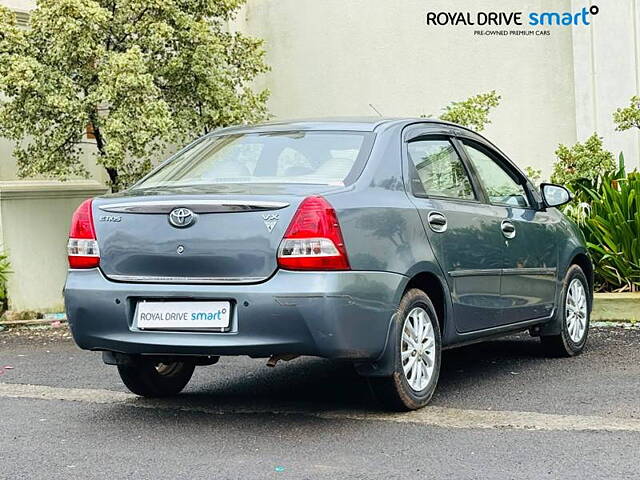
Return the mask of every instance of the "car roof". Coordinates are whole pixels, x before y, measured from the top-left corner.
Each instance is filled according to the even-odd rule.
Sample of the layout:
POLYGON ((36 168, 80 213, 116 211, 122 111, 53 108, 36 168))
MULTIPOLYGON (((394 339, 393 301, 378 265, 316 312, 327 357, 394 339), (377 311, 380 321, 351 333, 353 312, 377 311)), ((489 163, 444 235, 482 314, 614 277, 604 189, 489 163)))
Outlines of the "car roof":
POLYGON ((281 120, 252 125, 228 127, 213 131, 210 135, 225 135, 229 134, 296 131, 302 130, 317 131, 347 131, 372 132, 379 131, 396 126, 402 127, 413 124, 431 124, 435 126, 439 125, 453 127, 466 132, 472 138, 481 140, 500 153, 516 170, 523 172, 510 160, 508 156, 493 143, 481 134, 465 126, 439 119, 419 117, 396 117, 364 116, 362 117, 337 117, 281 120))
POLYGON ((336 117, 332 118, 317 118, 286 120, 281 120, 252 125, 229 127, 217 130, 213 134, 245 133, 275 131, 300 130, 333 131, 337 130, 344 131, 375 131, 384 126, 389 126, 399 124, 407 124, 419 122, 424 123, 444 124, 454 126, 455 124, 435 119, 421 118, 412 118, 408 117, 402 118, 380 117, 336 117))
POLYGON ((439 125, 447 127, 453 127, 465 132, 473 138, 480 139, 501 153, 504 157, 509 158, 498 147, 481 134, 465 126, 439 119, 419 117, 394 117, 365 116, 361 117, 338 117, 316 118, 272 121, 253 125, 235 126, 214 130, 210 135, 220 135, 254 133, 281 132, 306 130, 313 131, 345 131, 372 132, 381 131, 393 127, 402 127, 414 124, 431 124, 435 127, 439 125))

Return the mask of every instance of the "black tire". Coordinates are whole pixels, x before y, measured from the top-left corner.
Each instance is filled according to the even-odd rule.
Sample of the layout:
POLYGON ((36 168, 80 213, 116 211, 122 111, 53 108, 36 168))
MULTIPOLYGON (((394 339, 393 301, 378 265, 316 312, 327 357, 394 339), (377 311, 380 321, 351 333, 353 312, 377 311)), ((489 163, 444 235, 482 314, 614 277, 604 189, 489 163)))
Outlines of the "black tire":
POLYGON ((160 363, 156 361, 142 358, 132 359, 128 364, 118 365, 118 372, 123 382, 130 391, 138 395, 146 397, 164 397, 176 395, 181 392, 190 380, 195 368, 195 364, 184 362, 160 363))
POLYGON ((564 281, 557 313, 560 324, 560 333, 556 335, 541 336, 541 342, 548 355, 555 357, 570 357, 581 354, 584 349, 587 342, 590 322, 591 304, 592 301, 588 281, 582 269, 576 265, 572 265, 567 272, 564 281), (575 280, 581 283, 586 296, 586 312, 584 320, 585 329, 583 334, 579 340, 572 339, 568 324, 567 311, 567 298, 570 286, 575 280))
POLYGON ((395 351, 394 372, 390 377, 370 377, 369 382, 373 392, 382 405, 388 410, 397 411, 405 411, 419 409, 428 404, 432 397, 436 387, 440 371, 441 359, 441 335, 437 316, 431 300, 422 290, 412 289, 404 294, 399 306, 392 331, 395 351), (412 388, 405 374, 401 354, 403 339, 403 329, 408 315, 418 307, 426 311, 426 319, 433 330, 434 343, 433 348, 433 369, 426 386, 419 390, 412 388))

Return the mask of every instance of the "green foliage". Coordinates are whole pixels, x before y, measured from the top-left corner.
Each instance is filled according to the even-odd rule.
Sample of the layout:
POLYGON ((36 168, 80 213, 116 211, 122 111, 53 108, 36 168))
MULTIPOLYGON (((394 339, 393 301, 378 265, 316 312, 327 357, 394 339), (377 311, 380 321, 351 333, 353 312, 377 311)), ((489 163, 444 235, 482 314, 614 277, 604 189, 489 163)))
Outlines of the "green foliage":
POLYGON ((619 108, 614 112, 613 117, 614 123, 617 125, 616 130, 621 131, 627 130, 633 128, 640 128, 640 96, 633 96, 630 100, 630 106, 623 108, 619 108))
POLYGON ((554 165, 553 171, 551 177, 551 182, 563 185, 575 192, 577 184, 587 182, 593 182, 599 178, 611 172, 615 169, 614 157, 612 153, 603 149, 602 139, 595 133, 583 143, 579 142, 570 147, 560 144, 555 153, 558 160, 554 165))
POLYGON ((491 110, 499 105, 501 98, 495 91, 476 95, 463 101, 453 102, 444 108, 444 112, 440 117, 440 119, 472 128, 478 131, 483 131, 487 124, 491 123, 488 117, 491 110))
POLYGON ((526 167, 525 168, 525 172, 532 184, 537 185, 541 183, 542 175, 542 170, 533 168, 534 167, 528 166, 526 167))
POLYGON ((4 307, 6 307, 7 291, 6 287, 9 273, 11 273, 10 267, 10 263, 6 254, 0 251, 0 304, 4 307))
POLYGON ((596 283, 600 289, 623 291, 640 291, 640 173, 636 172, 620 176, 619 172, 615 175, 606 175, 597 183, 597 187, 593 188, 583 185, 579 187, 589 201, 583 204, 583 215, 579 222, 594 262, 596 283))
POLYGON ((233 17, 244 0, 40 0, 32 13, 29 30, 17 28, 13 14, 0 6, 0 91, 8 99, 0 108, 0 134, 15 141, 19 172, 23 176, 43 175, 61 178, 87 174, 79 159, 81 143, 88 143, 85 136, 88 125, 95 136, 97 161, 107 169, 114 190, 125 187, 146 172, 151 166, 150 160, 169 144, 180 144, 194 135, 226 125, 257 121, 265 117, 268 91, 255 92, 249 87, 256 76, 267 70, 261 41, 236 33, 227 33, 225 21, 233 17))

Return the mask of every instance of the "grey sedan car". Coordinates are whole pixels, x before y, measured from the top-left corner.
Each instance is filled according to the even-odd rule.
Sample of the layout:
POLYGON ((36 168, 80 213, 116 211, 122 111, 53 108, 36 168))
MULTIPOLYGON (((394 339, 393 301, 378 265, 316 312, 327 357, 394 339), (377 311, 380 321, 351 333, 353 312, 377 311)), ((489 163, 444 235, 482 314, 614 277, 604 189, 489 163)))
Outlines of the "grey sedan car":
POLYGON ((68 247, 70 268, 64 291, 67 313, 75 340, 81 348, 102 352, 104 363, 116 365, 124 383, 134 393, 145 396, 177 395, 189 381, 196 366, 216 364, 220 356, 244 355, 268 359, 270 365, 302 355, 351 360, 359 373, 367 377, 384 407, 399 410, 416 409, 429 403, 439 377, 442 350, 518 331, 530 331, 552 355, 579 355, 587 340, 593 288, 592 266, 580 231, 555 208, 571 199, 564 187, 544 183, 538 190, 500 150, 482 136, 466 128, 436 120, 375 118, 303 121, 228 128, 206 135, 173 156, 128 190, 85 201, 74 214, 68 247))

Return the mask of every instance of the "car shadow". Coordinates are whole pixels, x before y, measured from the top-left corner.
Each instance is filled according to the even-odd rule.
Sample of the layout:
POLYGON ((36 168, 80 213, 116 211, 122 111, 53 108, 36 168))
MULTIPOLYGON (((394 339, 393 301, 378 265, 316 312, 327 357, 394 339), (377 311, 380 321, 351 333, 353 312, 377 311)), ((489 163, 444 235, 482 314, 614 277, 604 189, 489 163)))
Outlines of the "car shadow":
MULTIPOLYGON (((299 358, 289 362, 281 362, 274 368, 265 367, 266 360, 224 358, 215 366, 198 368, 191 384, 180 396, 165 401, 177 406, 216 408, 224 410, 267 410, 307 411, 344 410, 379 410, 380 406, 372 395, 366 379, 358 375, 350 362, 311 358, 299 358)), ((495 389, 497 383, 509 380, 509 374, 520 374, 534 368, 545 357, 538 341, 524 334, 449 350, 443 352, 443 364, 438 387, 432 401, 434 405, 447 405, 449 398, 459 395, 464 389, 473 387, 475 394, 495 389)))

